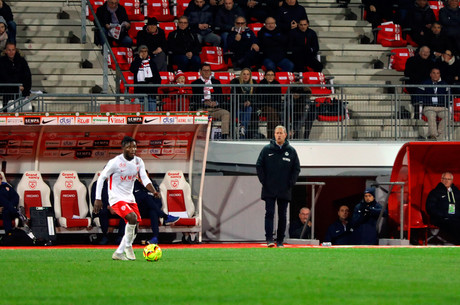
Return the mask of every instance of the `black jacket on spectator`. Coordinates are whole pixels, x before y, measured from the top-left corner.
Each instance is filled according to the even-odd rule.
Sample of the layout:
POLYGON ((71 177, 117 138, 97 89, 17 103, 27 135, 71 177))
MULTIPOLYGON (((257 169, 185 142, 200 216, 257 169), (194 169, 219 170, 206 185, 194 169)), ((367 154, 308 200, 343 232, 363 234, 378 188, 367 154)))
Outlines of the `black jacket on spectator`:
POLYGON ((257 161, 256 166, 258 178, 262 185, 262 190, 261 199, 264 200, 267 198, 274 198, 286 200, 291 200, 291 193, 300 172, 300 162, 296 150, 290 145, 287 139, 280 149, 274 138, 262 150, 257 161))
POLYGON ((449 195, 447 189, 441 181, 429 194, 426 201, 426 210, 430 218, 430 222, 435 225, 439 225, 445 220, 453 220, 460 221, 460 208, 456 202, 460 202, 460 190, 456 186, 452 184, 452 191, 449 195), (456 204, 455 214, 449 214, 449 204, 456 204))
POLYGON ((289 54, 290 58, 295 65, 295 71, 301 72, 305 71, 305 66, 308 66, 317 72, 321 72, 324 66, 316 59, 319 48, 319 44, 317 35, 315 31, 309 28, 304 32, 299 29, 300 28, 296 28, 289 31, 289 44, 288 51, 293 53, 289 54))
POLYGON ((210 27, 204 30, 200 30, 198 27, 199 24, 207 24, 213 26, 214 21, 213 8, 207 3, 204 4, 203 7, 200 7, 195 4, 193 0, 192 0, 187 8, 183 14, 188 17, 190 27, 193 32, 204 36, 212 32, 212 28, 210 27))
POLYGON ((271 31, 264 27, 258 32, 258 38, 260 50, 263 53, 262 58, 268 58, 274 61, 275 63, 278 62, 284 58, 286 58, 286 50, 288 42, 288 36, 284 35, 278 27, 271 31))
MULTIPOLYGON (((280 111, 282 107, 281 96, 281 86, 265 86, 263 87, 256 87, 256 93, 258 98, 257 103, 257 108, 261 109, 264 106, 268 106, 273 108, 278 111, 280 111)), ((266 79, 262 79, 259 84, 262 85, 279 85, 280 83, 275 79, 269 84, 266 79)))
POLYGON ((459 84, 460 82, 460 62, 459 60, 455 58, 453 63, 451 64, 448 63, 444 61, 440 58, 439 57, 435 63, 435 64, 440 70, 442 80, 443 80, 448 84, 452 85, 453 84, 459 84), (457 79, 459 80, 455 80, 455 77, 459 78, 457 79))
MULTIPOLYGON (((434 67, 434 63, 430 57, 426 59, 421 58, 418 53, 414 56, 409 58, 406 63, 404 75, 410 79, 405 83, 410 84, 420 84, 426 79, 430 77, 430 70, 434 67)), ((409 92, 412 93, 416 92, 416 88, 408 88, 409 92)))
POLYGON ((357 204, 354 210, 352 219, 353 235, 352 233, 353 244, 360 245, 378 245, 378 233, 376 227, 377 221, 381 211, 382 207, 378 202, 374 201, 367 203, 363 200, 358 204, 357 204))
MULTIPOLYGON (((161 84, 161 78, 157 69, 156 65, 151 57, 150 58, 149 65, 152 72, 152 78, 146 78, 145 81, 139 81, 137 75, 142 63, 142 59, 136 55, 132 62, 130 67, 130 71, 134 74, 134 84, 161 84)), ((151 95, 157 93, 159 87, 134 87, 134 93, 146 93, 151 95)))
POLYGON ((296 0, 296 4, 292 6, 288 5, 285 1, 278 11, 278 16, 274 17, 276 18, 277 25, 284 33, 288 33, 291 29, 291 23, 294 19, 298 24, 300 20, 304 19, 308 19, 305 7, 301 6, 296 0))
POLYGON ((245 15, 243 9, 236 3, 234 3, 232 10, 227 10, 223 5, 218 8, 214 23, 217 32, 230 32, 234 24, 236 17, 242 16, 244 17, 245 15))
POLYGON ((332 245, 348 245, 352 244, 351 237, 351 227, 348 223, 345 227, 342 223, 338 218, 336 221, 329 226, 326 235, 324 239, 324 242, 331 242, 332 245))
MULTIPOLYGON (((238 67, 244 68, 247 66, 241 66, 242 62, 246 62, 245 58, 249 55, 249 51, 255 53, 250 58, 254 60, 257 55, 256 51, 250 51, 251 45, 259 43, 253 31, 249 28, 245 28, 245 29, 241 34, 242 38, 237 42, 235 38, 238 32, 232 30, 227 37, 228 49, 233 53, 232 58, 232 62, 238 67)), ((257 62, 253 62, 250 64, 257 64, 257 62)))
MULTIPOLYGON (((107 0, 102 6, 98 8, 96 12, 96 16, 100 23, 102 28, 104 28, 106 24, 112 24, 112 19, 111 14, 107 8, 107 0)), ((123 6, 119 4, 115 13, 117 17, 118 21, 120 25, 124 22, 130 23, 126 10, 123 6)), ((95 31, 95 44, 104 44, 100 40, 100 36, 99 32, 96 26, 95 31)), ((120 38, 127 35, 127 29, 123 26, 120 34, 120 38)), ((109 44, 113 38, 109 38, 109 44)))
POLYGON ((424 36, 424 41, 425 42, 420 45, 425 45, 429 47, 432 53, 436 52, 440 53, 444 53, 447 49, 452 50, 452 44, 450 40, 445 34, 442 30, 440 34, 436 35, 431 31, 427 31, 424 36))
POLYGON ((142 45, 143 45, 147 46, 150 53, 154 51, 159 47, 163 50, 163 52, 167 53, 167 43, 165 33, 165 31, 159 27, 157 27, 158 31, 157 33, 152 35, 152 34, 147 32, 146 27, 148 26, 144 26, 143 30, 139 31, 137 35, 137 45, 138 47, 142 45))
MULTIPOLYGON (((31 73, 30 69, 27 62, 25 58, 20 55, 18 51, 17 51, 12 62, 7 55, 1 56, 0 59, 0 83, 22 83, 24 88, 21 96, 29 96, 30 94, 32 80, 31 73)), ((18 92, 18 87, 3 87, 2 91, 5 93, 10 93, 14 94, 18 92)))
POLYGON ((432 31, 426 27, 427 24, 431 24, 436 21, 436 18, 428 3, 425 7, 420 7, 416 2, 413 7, 409 11, 406 17, 404 22, 403 27, 411 29, 409 33, 412 39, 420 45, 424 44, 424 39, 426 34, 432 31), (420 33, 423 32, 423 35, 420 33))
POLYGON ((300 239, 298 238, 306 239, 310 239, 311 237, 311 227, 307 225, 304 234, 300 236, 304 227, 304 224, 299 220, 301 219, 297 218, 295 220, 290 223, 289 230, 289 237, 291 238, 295 238, 300 239))
POLYGON ((0 16, 3 16, 6 22, 14 21, 13 20, 13 14, 11 9, 9 5, 4 2, 6 1, 3 1, 3 6, 4 7, 0 8, 0 16))
POLYGON ((187 53, 187 52, 191 52, 195 55, 199 56, 201 49, 201 45, 196 35, 190 31, 190 27, 184 30, 178 29, 170 33, 168 37, 167 44, 168 53, 169 52, 175 55, 183 55, 187 53))
MULTIPOLYGON (((448 100, 449 88, 445 86, 448 84, 442 80, 436 83, 445 87, 437 87, 435 92, 435 87, 425 87, 421 86, 417 88, 417 101, 422 102, 423 106, 447 107, 448 107, 448 100), (435 99, 438 102, 434 102, 435 99), (434 99, 432 98, 437 97, 434 99)), ((421 83, 424 85, 434 85, 433 81, 430 78, 421 83)))

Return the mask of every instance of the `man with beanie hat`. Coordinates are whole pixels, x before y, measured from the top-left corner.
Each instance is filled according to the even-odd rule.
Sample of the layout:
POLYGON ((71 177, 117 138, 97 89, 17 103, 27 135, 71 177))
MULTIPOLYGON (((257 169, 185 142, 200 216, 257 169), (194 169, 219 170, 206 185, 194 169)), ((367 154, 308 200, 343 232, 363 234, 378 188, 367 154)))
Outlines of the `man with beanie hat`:
POLYGON ((352 225, 353 231, 352 238, 353 244, 360 245, 377 245, 378 243, 377 221, 382 210, 382 205, 375 201, 375 188, 367 188, 364 192, 364 197, 362 201, 355 206, 352 219, 352 225))
POLYGON ((157 18, 153 17, 148 19, 147 23, 144 27, 143 30, 139 31, 136 38, 137 42, 137 47, 144 45, 148 47, 151 56, 157 67, 158 71, 167 71, 167 62, 166 51, 167 43, 165 34, 164 30, 158 27, 158 23, 157 18))

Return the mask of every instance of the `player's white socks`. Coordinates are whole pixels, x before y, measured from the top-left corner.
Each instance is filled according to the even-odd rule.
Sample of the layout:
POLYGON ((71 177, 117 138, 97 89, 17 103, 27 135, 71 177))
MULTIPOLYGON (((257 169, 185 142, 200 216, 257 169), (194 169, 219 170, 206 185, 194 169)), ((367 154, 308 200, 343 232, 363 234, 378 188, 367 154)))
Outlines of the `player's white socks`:
POLYGON ((125 233, 119 246, 116 251, 118 254, 124 253, 125 248, 129 246, 132 246, 132 244, 136 236, 135 231, 136 225, 132 225, 128 223, 127 223, 125 227, 125 233))

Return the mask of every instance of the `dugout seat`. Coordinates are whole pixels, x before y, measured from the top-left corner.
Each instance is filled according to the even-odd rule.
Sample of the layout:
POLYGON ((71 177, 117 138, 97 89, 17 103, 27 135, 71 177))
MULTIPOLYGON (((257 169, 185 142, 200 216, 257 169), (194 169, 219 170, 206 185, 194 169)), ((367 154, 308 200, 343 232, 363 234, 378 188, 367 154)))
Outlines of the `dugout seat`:
POLYGON ((78 175, 76 171, 67 171, 63 170, 60 174, 56 182, 53 187, 54 199, 54 207, 55 215, 61 227, 67 228, 86 227, 91 227, 91 218, 87 217, 88 213, 87 192, 85 185, 80 182, 78 175))
POLYGON ((191 188, 189 183, 185 179, 183 172, 178 170, 167 171, 160 185, 160 191, 163 205, 162 208, 165 213, 171 215, 180 217, 179 221, 174 225, 179 226, 194 226, 199 224, 199 220, 195 215, 195 206, 192 200, 191 193, 191 188))
POLYGON ((19 196, 19 207, 23 207, 25 211, 25 216, 30 219, 30 207, 51 207, 50 194, 51 194, 50 187, 44 182, 40 172, 38 171, 26 171, 23 175, 17 186, 17 192, 19 196))
MULTIPOLYGON (((0 174, 2 177, 2 182, 7 182, 6 178, 3 172, 1 171, 0 170, 0 174)), ((12 226, 15 227, 16 227, 18 222, 19 222, 19 219, 16 219, 12 220, 12 226)), ((0 227, 3 228, 3 221, 4 220, 0 219, 0 227)))

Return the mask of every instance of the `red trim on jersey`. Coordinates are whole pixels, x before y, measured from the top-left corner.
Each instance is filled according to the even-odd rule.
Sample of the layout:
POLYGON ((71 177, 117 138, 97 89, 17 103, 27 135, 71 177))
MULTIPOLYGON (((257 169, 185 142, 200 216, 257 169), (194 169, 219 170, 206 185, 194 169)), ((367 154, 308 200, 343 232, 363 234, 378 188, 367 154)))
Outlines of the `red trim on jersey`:
POLYGON ((110 175, 109 180, 109 189, 112 190, 113 175, 114 174, 110 175))

